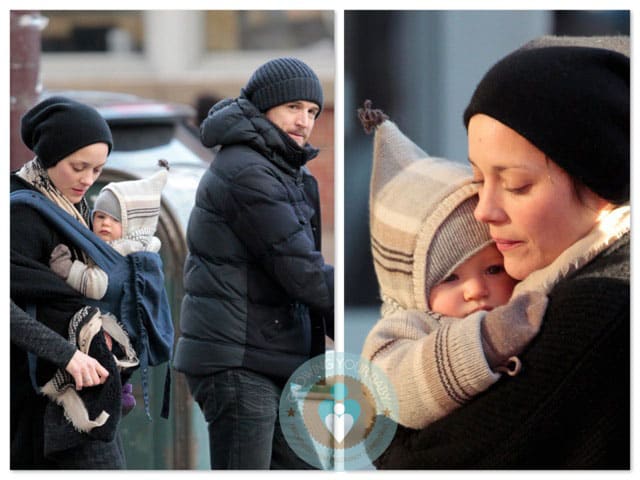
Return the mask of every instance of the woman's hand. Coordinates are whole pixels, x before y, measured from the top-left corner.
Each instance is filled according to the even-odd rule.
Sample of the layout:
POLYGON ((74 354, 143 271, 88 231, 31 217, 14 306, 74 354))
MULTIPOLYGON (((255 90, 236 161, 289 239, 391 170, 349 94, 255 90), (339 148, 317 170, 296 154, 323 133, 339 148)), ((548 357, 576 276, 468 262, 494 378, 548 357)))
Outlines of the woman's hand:
POLYGON ((65 368, 68 373, 73 377, 76 385, 76 389, 80 390, 84 387, 89 387, 105 383, 109 373, 97 360, 77 350, 65 368))

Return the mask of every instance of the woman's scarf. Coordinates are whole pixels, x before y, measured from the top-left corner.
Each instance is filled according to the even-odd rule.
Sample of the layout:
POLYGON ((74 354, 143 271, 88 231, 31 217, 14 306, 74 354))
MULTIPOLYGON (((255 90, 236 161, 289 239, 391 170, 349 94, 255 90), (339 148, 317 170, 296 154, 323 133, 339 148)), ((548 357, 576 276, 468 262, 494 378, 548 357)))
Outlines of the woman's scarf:
MULTIPOLYGON (((41 164, 38 158, 36 157, 25 164, 16 174, 35 188, 54 203, 80 222, 84 226, 89 229, 90 217, 90 210, 87 202, 84 198, 77 204, 72 204, 60 191, 53 183, 50 178, 47 171, 41 164)), ((80 254, 84 263, 88 263, 88 259, 85 253, 76 250, 76 254, 80 254)))
POLYGON ((515 287, 512 298, 523 292, 530 291, 538 291, 549 294, 558 282, 568 277, 585 266, 601 253, 611 246, 630 231, 630 208, 627 204, 611 210, 606 210, 602 212, 596 224, 590 232, 570 246, 549 265, 539 270, 533 272, 515 287))
POLYGON ((36 157, 24 165, 17 173, 18 176, 30 184, 57 205, 75 218, 89 229, 89 207, 84 197, 81 202, 75 205, 70 202, 58 189, 51 180, 46 169, 43 168, 38 158, 36 157))

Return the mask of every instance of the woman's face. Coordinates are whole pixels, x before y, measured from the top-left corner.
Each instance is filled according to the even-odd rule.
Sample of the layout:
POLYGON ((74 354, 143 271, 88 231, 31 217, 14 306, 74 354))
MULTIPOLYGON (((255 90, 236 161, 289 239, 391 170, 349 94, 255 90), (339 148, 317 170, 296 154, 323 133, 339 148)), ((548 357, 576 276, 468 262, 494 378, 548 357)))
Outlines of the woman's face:
POLYGON ((469 157, 474 173, 474 181, 480 183, 479 202, 474 214, 478 220, 489 224, 491 235, 504 258, 505 269, 509 275, 520 280, 537 270, 553 262, 565 249, 584 236, 593 228, 602 209, 608 203, 585 187, 579 200, 570 176, 536 147, 515 131, 493 118, 479 113, 471 118, 468 128, 469 157))
POLYGON ((54 166, 46 170, 51 180, 56 187, 71 203, 76 204, 81 201, 87 191, 99 176, 106 161, 108 153, 108 146, 104 143, 95 143, 82 148, 74 152, 60 161, 54 166))

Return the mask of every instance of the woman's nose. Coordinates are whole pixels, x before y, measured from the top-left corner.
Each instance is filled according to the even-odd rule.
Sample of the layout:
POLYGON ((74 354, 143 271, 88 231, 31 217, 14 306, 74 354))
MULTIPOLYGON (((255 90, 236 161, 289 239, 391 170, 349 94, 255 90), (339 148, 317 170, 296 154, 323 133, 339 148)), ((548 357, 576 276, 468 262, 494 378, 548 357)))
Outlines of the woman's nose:
POLYGON ((96 177, 94 175, 92 171, 89 171, 82 174, 81 179, 82 184, 87 186, 91 186, 95 180, 96 177))
POLYGON ((505 221, 507 217, 506 214, 497 201, 495 193, 487 188, 483 188, 481 192, 479 192, 479 200, 474 212, 474 217, 479 221, 484 223, 493 224, 501 223, 505 221))

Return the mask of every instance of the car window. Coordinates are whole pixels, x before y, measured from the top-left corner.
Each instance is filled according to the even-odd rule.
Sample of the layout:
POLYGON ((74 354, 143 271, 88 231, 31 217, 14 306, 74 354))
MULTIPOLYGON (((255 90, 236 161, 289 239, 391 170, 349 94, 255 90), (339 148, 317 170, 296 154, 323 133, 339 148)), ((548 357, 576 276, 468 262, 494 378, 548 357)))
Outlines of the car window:
POLYGON ((171 124, 158 124, 110 125, 113 138, 114 151, 130 151, 150 149, 168 144, 174 136, 175 126, 172 122, 171 124))

